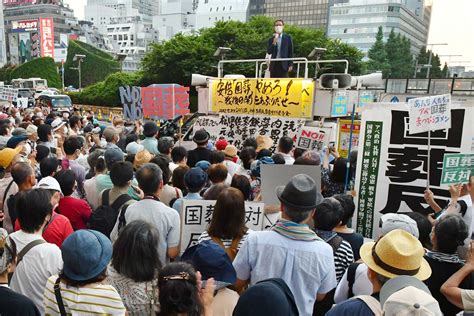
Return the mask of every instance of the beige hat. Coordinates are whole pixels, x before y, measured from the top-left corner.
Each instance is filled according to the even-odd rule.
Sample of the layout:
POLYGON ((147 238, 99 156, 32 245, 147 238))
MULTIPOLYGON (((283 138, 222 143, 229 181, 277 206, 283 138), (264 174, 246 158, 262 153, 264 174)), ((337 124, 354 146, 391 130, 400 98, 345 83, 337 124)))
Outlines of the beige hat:
POLYGON ((149 152, 146 150, 142 150, 135 155, 134 162, 133 164, 135 169, 138 169, 147 163, 148 163, 153 159, 153 155, 149 152))
POLYGON ((30 136, 36 133, 37 133, 38 127, 35 125, 31 124, 26 128, 26 132, 27 136, 30 136))
POLYGON ((407 275, 415 277, 421 280, 425 280, 431 276, 431 269, 427 261, 423 258, 424 254, 424 250, 419 240, 409 233, 400 229, 396 229, 383 236, 379 241, 366 243, 360 248, 360 256, 364 263, 373 271, 388 278, 393 278, 402 275, 407 275))
POLYGON ((237 153, 238 151, 236 147, 232 145, 227 145, 224 151, 225 156, 233 158, 233 157, 237 156, 237 153))
POLYGON ((258 135, 256 138, 257 146, 256 152, 257 150, 257 152, 263 149, 270 149, 273 145, 273 141, 269 136, 265 135, 258 135))

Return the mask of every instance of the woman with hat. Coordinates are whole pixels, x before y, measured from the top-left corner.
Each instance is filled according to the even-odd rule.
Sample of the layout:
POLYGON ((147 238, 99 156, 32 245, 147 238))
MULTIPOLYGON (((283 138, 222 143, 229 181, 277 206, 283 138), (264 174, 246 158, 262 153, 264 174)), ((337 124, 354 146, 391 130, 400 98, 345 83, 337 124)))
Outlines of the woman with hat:
POLYGON ((1 314, 7 316, 12 315, 39 316, 40 312, 29 298, 10 289, 8 283, 8 275, 14 272, 17 261, 17 254, 16 245, 14 241, 8 237, 6 229, 0 228, 0 308, 1 314))
POLYGON ((245 226, 245 201, 242 192, 235 188, 227 188, 219 194, 214 209, 212 219, 207 231, 203 232, 197 242, 212 240, 223 248, 230 258, 233 261, 238 251, 248 236, 252 231, 245 226))
POLYGON ((73 314, 79 312, 86 314, 103 314, 126 315, 126 309, 118 292, 114 287, 105 283, 107 267, 112 257, 112 245, 109 239, 101 233, 93 230, 79 230, 70 235, 64 242, 61 249, 64 266, 60 274, 51 276, 46 283, 44 294, 44 304, 46 313, 50 315, 60 315, 73 314))
POLYGON ((12 220, 10 219, 8 205, 6 202, 7 198, 11 195, 15 195, 18 191, 18 186, 14 181, 11 175, 11 169, 13 165, 20 157, 21 147, 14 148, 16 149, 6 148, 0 151, 0 167, 3 171, 3 176, 0 180, 0 221, 3 221, 3 227, 10 233, 14 231, 13 226, 12 220))
POLYGON ((201 273, 203 282, 212 278, 215 280, 216 286, 214 294, 214 299, 212 305, 213 315, 226 316, 231 316, 240 296, 234 291, 228 288, 236 282, 236 272, 229 257, 221 246, 212 241, 208 240, 200 243, 186 250, 181 258, 181 260, 192 264, 195 269, 201 273))

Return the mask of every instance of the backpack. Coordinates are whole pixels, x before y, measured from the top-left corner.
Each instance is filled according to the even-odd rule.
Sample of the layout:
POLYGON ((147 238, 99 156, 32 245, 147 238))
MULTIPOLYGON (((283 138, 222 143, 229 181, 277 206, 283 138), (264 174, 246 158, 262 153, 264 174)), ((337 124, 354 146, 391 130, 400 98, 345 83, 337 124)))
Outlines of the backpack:
POLYGON ((374 316, 382 316, 383 314, 382 308, 380 302, 376 299, 373 297, 369 295, 358 295, 360 296, 356 296, 353 298, 351 299, 359 299, 365 303, 369 309, 373 312, 374 316))
POLYGON ((353 287, 355 282, 356 272, 357 269, 360 264, 359 262, 355 262, 350 264, 347 271, 348 290, 348 294, 347 298, 352 298, 354 295, 353 291, 353 287))
POLYGON ((89 228, 100 232, 110 238, 110 234, 114 227, 117 221, 118 216, 122 208, 128 207, 127 201, 128 202, 133 199, 127 194, 123 194, 118 197, 110 206, 109 201, 109 197, 110 189, 103 191, 102 198, 102 204, 92 213, 88 222, 88 226, 89 228))
POLYGON ((238 252, 238 247, 240 242, 242 238, 237 238, 233 239, 231 244, 230 247, 226 248, 221 239, 216 237, 211 237, 211 239, 224 249, 226 253, 233 262, 238 252))
POLYGON ((330 246, 331 246, 333 250, 333 254, 335 254, 339 248, 343 241, 343 238, 336 234, 335 236, 326 241, 330 246))
MULTIPOLYGON (((17 214, 15 208, 15 201, 14 196, 13 194, 7 197, 8 192, 10 189, 14 181, 15 180, 11 180, 6 189, 3 196, 3 201, 2 206, 3 204, 3 209, 5 209, 5 202, 6 202, 8 207, 9 215, 11 219, 11 220, 13 227, 17 216, 17 214), (12 199, 12 202, 10 202, 10 199, 12 199), (12 198, 13 196, 13 200, 12 198), (13 214, 13 218, 12 216, 13 214)), ((2 222, 0 227, 3 227, 3 222, 2 222)))

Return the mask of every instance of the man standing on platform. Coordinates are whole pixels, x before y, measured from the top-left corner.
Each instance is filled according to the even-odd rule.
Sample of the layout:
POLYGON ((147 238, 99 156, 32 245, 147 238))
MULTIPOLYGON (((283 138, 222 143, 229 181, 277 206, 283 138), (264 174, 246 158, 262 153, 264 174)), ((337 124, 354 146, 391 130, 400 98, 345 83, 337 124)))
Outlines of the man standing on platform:
MULTIPOLYGON (((273 37, 269 39, 267 51, 267 55, 271 55, 271 59, 280 58, 293 58, 293 44, 291 36, 283 32, 284 24, 283 20, 276 20, 274 24, 275 32, 273 37)), ((288 72, 291 72, 293 68, 293 61, 271 61, 270 64, 270 74, 271 78, 288 78, 288 72)))

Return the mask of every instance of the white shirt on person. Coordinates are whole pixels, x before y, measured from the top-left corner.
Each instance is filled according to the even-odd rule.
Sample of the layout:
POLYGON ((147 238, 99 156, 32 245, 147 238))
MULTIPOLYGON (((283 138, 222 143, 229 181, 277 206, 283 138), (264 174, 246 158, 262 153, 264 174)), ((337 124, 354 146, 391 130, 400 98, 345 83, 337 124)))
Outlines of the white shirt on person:
MULTIPOLYGON (((43 295, 46 282, 50 276, 54 275, 59 273, 63 266, 61 251, 59 247, 54 244, 44 243, 31 248, 16 268, 11 281, 11 289, 30 298, 41 313, 44 314, 43 295)), ((21 230, 9 235, 16 242, 17 252, 20 252, 26 245, 35 240, 43 239, 41 235, 27 233, 21 230)))
POLYGON ((287 238, 274 231, 254 232, 248 236, 246 241, 240 249, 233 263, 239 280, 250 280, 250 285, 271 278, 282 278, 287 284, 294 296, 301 316, 308 316, 312 315, 317 294, 327 293, 337 286, 332 247, 322 240, 300 241, 287 238))
MULTIPOLYGON (((158 252, 161 264, 169 262, 167 255, 167 249, 179 246, 180 242, 180 221, 179 214, 173 209, 161 202, 153 199, 146 198, 132 204, 126 209, 125 218, 127 224, 136 220, 142 220, 151 224, 158 230, 159 234, 158 252)), ((111 233, 111 239, 114 243, 118 237, 118 219, 111 233)))
MULTIPOLYGON (((373 289, 372 284, 368 278, 367 274, 368 268, 364 263, 360 263, 357 267, 355 274, 354 283, 352 289, 354 296, 361 295, 370 295, 373 293, 373 289)), ((335 293, 334 300, 336 304, 338 304, 348 299, 349 286, 347 276, 348 278, 348 270, 346 270, 337 287, 335 293)))
POLYGON ((295 161, 294 157, 290 154, 288 153, 278 152, 278 154, 282 155, 285 161, 285 165, 293 165, 295 161))

